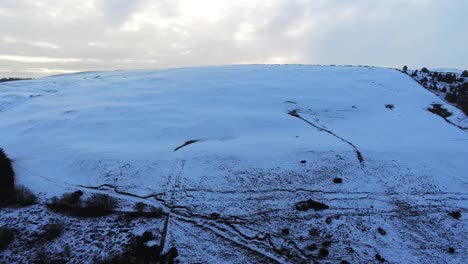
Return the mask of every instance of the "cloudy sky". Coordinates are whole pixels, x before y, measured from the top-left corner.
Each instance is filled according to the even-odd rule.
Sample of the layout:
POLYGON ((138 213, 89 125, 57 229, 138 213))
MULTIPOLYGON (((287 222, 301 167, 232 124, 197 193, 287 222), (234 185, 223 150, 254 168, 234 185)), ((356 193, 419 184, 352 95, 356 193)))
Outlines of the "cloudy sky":
POLYGON ((253 63, 347 64, 398 67, 406 64, 411 67, 431 67, 468 68, 468 0, 78 0, 0 0, 0 76, 33 77, 78 71, 99 70, 164 68, 187 66, 253 63))

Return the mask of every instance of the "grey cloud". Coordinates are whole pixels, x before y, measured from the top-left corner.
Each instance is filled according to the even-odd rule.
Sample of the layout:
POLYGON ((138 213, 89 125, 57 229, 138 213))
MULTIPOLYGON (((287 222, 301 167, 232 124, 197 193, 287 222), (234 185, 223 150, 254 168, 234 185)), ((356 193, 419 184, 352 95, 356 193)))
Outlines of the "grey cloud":
MULTIPOLYGON (((86 0, 82 1, 48 0, 37 1, 19 0, 4 0, 0 5, 0 75, 25 72, 30 68, 66 71, 157 68, 202 65, 215 65, 248 62, 261 63, 347 64, 369 64, 379 66, 400 66, 404 64, 414 67, 450 67, 467 68, 468 55, 463 44, 468 42, 468 34, 464 27, 468 22, 463 10, 468 10, 468 2, 463 0, 444 1, 426 0, 410 0, 376 1, 354 0, 347 1, 331 0, 259 0, 255 1, 205 0, 196 1, 180 0, 153 1, 149 0, 86 0), (76 58, 80 61, 30 62, 5 60, 6 56, 40 57, 47 58, 76 58), (5 41, 5 37, 21 40, 16 42, 5 41), (193 10, 184 7, 188 2, 193 10)), ((43 70, 34 75, 45 75, 43 70)))

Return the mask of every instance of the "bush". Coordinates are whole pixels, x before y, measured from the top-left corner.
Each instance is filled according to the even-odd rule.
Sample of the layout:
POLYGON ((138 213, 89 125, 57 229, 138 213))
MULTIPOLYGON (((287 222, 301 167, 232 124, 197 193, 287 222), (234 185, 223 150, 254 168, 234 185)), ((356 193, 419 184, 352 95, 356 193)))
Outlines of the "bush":
POLYGON ((9 228, 3 227, 1 227, 0 230, 0 251, 2 251, 8 247, 14 239, 15 235, 15 234, 14 230, 9 228))
POLYGON ((463 77, 464 77, 468 78, 468 71, 466 70, 464 70, 461 75, 463 77))
POLYGON ((443 108, 441 104, 433 104, 431 108, 430 106, 427 110, 444 118, 450 117, 453 114, 447 110, 448 109, 443 108))
POLYGON ((16 187, 16 196, 17 204, 19 204, 21 206, 28 206, 37 203, 37 198, 35 194, 33 193, 27 188, 21 185, 20 185, 16 187))
POLYGON ((425 73, 429 73, 430 71, 425 67, 424 66, 421 70, 421 72, 425 73))
POLYGON ((394 109, 394 105, 390 104, 388 104, 384 106, 387 107, 385 108, 392 110, 394 109))
POLYGON ((133 207, 133 209, 137 212, 141 213, 142 212, 146 209, 147 205, 145 203, 141 202, 137 202, 133 207))
POLYGON ((53 197, 51 201, 53 203, 62 205, 73 206, 81 206, 82 203, 81 198, 82 194, 83 196, 83 192, 79 190, 71 193, 66 193, 62 195, 60 199, 56 197, 53 197))
POLYGON ((126 247, 124 251, 120 254, 109 258, 104 260, 98 261, 98 263, 103 264, 114 264, 141 263, 177 263, 178 251, 175 247, 170 248, 166 254, 162 254, 162 248, 158 245, 148 245, 148 242, 154 239, 153 233, 147 231, 141 236, 135 236, 130 238, 126 247))
POLYGON ((103 212, 113 212, 116 207, 117 207, 118 203, 117 199, 114 198, 106 194, 93 194, 92 196, 85 201, 85 208, 103 212))
POLYGON ((406 73, 407 73, 408 68, 405 64, 405 66, 403 66, 403 72, 406 73))
POLYGON ((14 179, 15 174, 12 165, 11 161, 4 151, 4 150, 0 148, 0 206, 7 206, 12 205, 16 203, 16 197, 14 179))
POLYGON ((43 227, 43 231, 41 235, 42 238, 48 241, 51 241, 59 237, 63 234, 64 228, 64 223, 56 220, 57 221, 50 222, 43 227))
POLYGON ((418 72, 416 69, 412 74, 413 77, 417 77, 418 76, 418 72))

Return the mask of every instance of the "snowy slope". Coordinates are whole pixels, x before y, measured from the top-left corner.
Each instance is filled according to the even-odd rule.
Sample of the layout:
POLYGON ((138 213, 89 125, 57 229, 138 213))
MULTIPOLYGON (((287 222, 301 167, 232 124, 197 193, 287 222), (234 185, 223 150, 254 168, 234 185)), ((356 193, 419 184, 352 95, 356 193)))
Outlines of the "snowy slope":
POLYGON ((329 261, 369 262, 378 253, 391 262, 440 262, 461 263, 468 252, 464 241, 468 238, 466 216, 457 221, 446 214, 450 211, 459 210, 466 215, 468 206, 468 134, 426 110, 433 103, 440 103, 457 116, 464 117, 462 112, 421 87, 408 76, 392 69, 343 67, 249 65, 144 71, 91 72, 49 77, 36 80, 0 84, 0 145, 13 160, 18 181, 46 198, 77 189, 93 192, 90 188, 108 184, 100 190, 124 199, 139 200, 115 193, 113 188, 140 196, 158 194, 159 200, 144 201, 163 207, 171 216, 168 244, 178 246, 181 262, 256 262, 275 261, 288 263, 309 262, 318 258, 317 252, 305 249, 310 244, 331 240, 329 261), (326 203, 331 208, 320 212, 294 210, 294 203, 311 198, 326 203), (320 236, 310 236, 309 229, 320 228, 320 236), (198 141, 173 151, 190 139, 198 141), (383 236, 376 232, 378 227, 384 228, 388 234, 383 236), (342 184, 333 184, 335 176, 344 179, 342 184), (447 247, 457 248, 457 254, 448 254, 447 247), (284 228, 291 229, 287 236, 279 231, 284 228), (208 218, 213 213, 221 215, 216 219, 208 218), (386 104, 393 104, 393 110, 386 108, 386 104))

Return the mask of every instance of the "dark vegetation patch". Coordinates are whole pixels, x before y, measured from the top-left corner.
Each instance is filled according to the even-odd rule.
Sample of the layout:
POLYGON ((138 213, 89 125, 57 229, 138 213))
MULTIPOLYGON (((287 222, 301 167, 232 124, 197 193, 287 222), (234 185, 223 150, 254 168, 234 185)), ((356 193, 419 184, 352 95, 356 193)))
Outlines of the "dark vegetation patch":
MULTIPOLYGON (((445 93, 445 100, 455 105, 463 111, 468 116, 468 83, 465 78, 468 78, 468 71, 464 70, 457 78, 457 74, 448 72, 444 73, 438 72, 437 71, 431 72, 425 67, 421 69, 420 73, 419 75, 417 70, 412 73, 411 75, 416 82, 420 83, 424 87, 428 89, 441 91, 441 92, 445 93)), ((408 68, 404 65, 402 72, 408 74, 408 68)))
POLYGON ((325 221, 327 224, 331 224, 332 220, 332 218, 331 217, 327 217, 325 220, 325 221))
POLYGON ((316 228, 313 228, 309 230, 309 235, 313 237, 317 237, 320 236, 320 230, 316 228))
POLYGON ((189 145, 200 141, 201 140, 188 140, 190 141, 186 141, 185 143, 174 149, 174 151, 176 151, 184 147, 189 145))
POLYGON ((46 224, 42 229, 41 238, 42 238, 47 241, 51 241, 59 237, 63 234, 65 224, 57 219, 46 224))
POLYGON ((455 254, 456 252, 455 248, 451 247, 450 248, 449 246, 448 251, 450 254, 455 254))
POLYGON ((6 227, 1 227, 0 230, 0 252, 7 248, 13 241, 15 237, 15 233, 14 230, 6 227))
POLYGON ((427 110, 434 114, 438 115, 445 119, 451 116, 453 114, 447 110, 448 109, 443 108, 441 104, 432 104, 427 110))
POLYGON ((47 205, 47 207, 51 210, 58 212, 66 213, 74 216, 89 217, 95 217, 108 215, 113 213, 118 204, 118 200, 106 194, 95 194, 91 195, 88 199, 83 202, 81 201, 82 191, 75 191, 77 192, 63 194, 61 198, 53 197, 47 205))
POLYGON ((288 228, 284 228, 281 230, 281 234, 284 235, 289 235, 290 234, 290 230, 288 228))
POLYGON ((37 198, 30 190, 23 186, 15 186, 15 175, 12 164, 12 160, 8 157, 4 150, 0 148, 0 207, 7 206, 15 205, 24 206, 28 206, 37 203, 37 198))
POLYGON ((308 161, 304 160, 301 160, 300 163, 302 164, 304 164, 308 161))
POLYGON ((220 218, 220 214, 218 213, 211 213, 209 217, 211 220, 218 220, 220 218))
POLYGON ((139 212, 139 213, 144 212, 147 207, 147 205, 145 203, 141 202, 137 202, 133 207, 134 211, 139 212))
MULTIPOLYGON (((71 216, 84 217, 99 217, 109 215, 116 212, 116 209, 118 205, 118 200, 106 194, 94 194, 84 201, 81 198, 84 192, 80 191, 77 191, 63 194, 60 198, 56 197, 52 197, 49 203, 46 204, 47 208, 53 211, 66 214, 71 216)), ((167 215, 162 208, 151 206, 141 202, 137 202, 133 207, 134 211, 130 212, 118 212, 126 218, 131 219, 143 217, 144 218, 158 218, 167 215)))
POLYGON ((311 251, 314 251, 318 249, 317 245, 315 244, 309 244, 311 245, 307 246, 307 249, 311 251))
POLYGON ((462 216, 460 211, 455 211, 447 213, 452 217, 458 220, 462 216))
POLYGON ((329 253, 329 250, 325 248, 321 248, 319 251, 319 256, 320 258, 324 258, 328 257, 329 253))
POLYGON ((380 254, 376 254, 375 257, 375 259, 381 262, 382 263, 384 263, 386 261, 380 254))
POLYGON ((333 182, 336 184, 341 184, 343 182, 342 178, 337 178, 339 177, 335 178, 334 178, 333 182))
POLYGON ((310 200, 302 201, 301 201, 295 204, 296 211, 297 210, 302 211, 306 211, 310 209, 314 209, 316 211, 322 210, 329 209, 329 206, 325 204, 309 199, 310 200))
POLYGON ((167 216, 167 213, 164 212, 162 208, 153 206, 148 206, 147 205, 146 210, 142 211, 126 212, 120 212, 126 217, 130 219, 135 218, 142 218, 140 217, 147 218, 159 218, 163 216, 167 216))
POLYGON ((13 169, 11 160, 6 154, 3 149, 0 148, 0 206, 8 206, 12 205, 16 203, 16 198, 14 178, 15 174, 13 169))
POLYGON ((16 201, 17 205, 22 206, 29 206, 37 203, 37 198, 35 194, 30 190, 27 188, 23 186, 20 185, 16 187, 16 201))
POLYGON ((327 248, 331 246, 332 242, 333 241, 324 241, 322 244, 323 247, 327 248))
POLYGON ((0 79, 0 83, 7 82, 16 81, 27 80, 31 80, 31 78, 15 78, 9 77, 11 78, 2 78, 0 79))
POLYGON ((468 82, 465 82, 462 84, 457 85, 450 90, 450 92, 447 92, 445 98, 447 101, 456 105, 467 115, 468 115, 468 82))
POLYGON ((387 234, 385 230, 384 229, 379 227, 378 229, 377 227, 377 231, 382 235, 385 236, 387 234))
POLYGON ((386 104, 385 107, 390 110, 393 110, 394 109, 394 105, 390 104, 386 104))
POLYGON ((161 245, 148 245, 150 241, 154 240, 155 238, 151 232, 147 231, 140 236, 134 236, 130 238, 128 243, 123 253, 120 254, 99 262, 97 263, 104 264, 116 264, 139 263, 175 263, 176 259, 178 256, 178 252, 175 247, 171 248, 166 254, 162 254, 162 249, 161 245))

